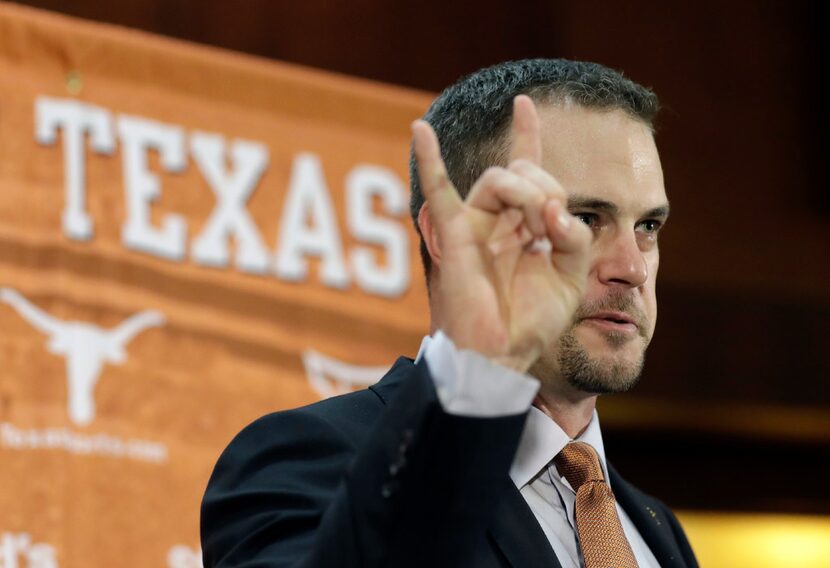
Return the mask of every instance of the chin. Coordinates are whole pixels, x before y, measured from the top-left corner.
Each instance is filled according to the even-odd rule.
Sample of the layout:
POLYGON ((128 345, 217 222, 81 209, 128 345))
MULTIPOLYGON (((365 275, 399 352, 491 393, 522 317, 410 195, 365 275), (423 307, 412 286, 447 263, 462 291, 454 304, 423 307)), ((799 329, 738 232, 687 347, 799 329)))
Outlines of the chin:
POLYGON ((559 371, 564 379, 573 387, 581 391, 593 394, 605 394, 625 392, 637 383, 643 368, 646 343, 646 339, 639 335, 634 337, 629 335, 622 337, 613 333, 596 334, 591 329, 589 333, 578 333, 583 330, 577 329, 562 336, 557 349, 559 371))

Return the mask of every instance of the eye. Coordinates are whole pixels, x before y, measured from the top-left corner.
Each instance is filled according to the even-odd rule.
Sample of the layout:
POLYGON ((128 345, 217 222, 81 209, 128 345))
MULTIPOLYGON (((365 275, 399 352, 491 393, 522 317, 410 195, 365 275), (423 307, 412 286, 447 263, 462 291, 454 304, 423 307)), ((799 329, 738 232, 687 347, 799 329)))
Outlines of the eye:
POLYGON ((659 231, 662 226, 662 222, 652 219, 642 220, 638 225, 638 230, 644 233, 649 234, 656 235, 659 231))
POLYGON ((599 222, 599 216, 594 213, 579 213, 577 212, 572 215, 589 227, 592 228, 596 228, 599 222))

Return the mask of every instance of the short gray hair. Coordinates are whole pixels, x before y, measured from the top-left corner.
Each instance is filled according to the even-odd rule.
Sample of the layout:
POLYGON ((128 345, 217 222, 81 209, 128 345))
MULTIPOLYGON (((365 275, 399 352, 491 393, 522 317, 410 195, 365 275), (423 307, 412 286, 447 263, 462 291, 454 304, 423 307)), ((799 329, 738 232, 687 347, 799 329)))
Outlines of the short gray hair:
MULTIPOLYGON (((653 91, 626 78, 621 73, 596 63, 571 61, 563 59, 531 59, 503 63, 480 70, 465 77, 443 91, 433 102, 423 117, 435 129, 449 177, 462 196, 466 196, 474 182, 488 167, 502 163, 505 158, 503 144, 512 114, 512 101, 518 94, 526 94, 538 103, 551 103, 566 100, 584 107, 600 110, 622 110, 653 129, 654 118, 659 110, 659 99, 653 91)), ((416 230, 420 234, 417 222, 418 214, 425 201, 418 177, 414 152, 410 152, 410 211, 416 230)), ((421 235, 421 255, 428 281, 431 270, 431 259, 421 235)))

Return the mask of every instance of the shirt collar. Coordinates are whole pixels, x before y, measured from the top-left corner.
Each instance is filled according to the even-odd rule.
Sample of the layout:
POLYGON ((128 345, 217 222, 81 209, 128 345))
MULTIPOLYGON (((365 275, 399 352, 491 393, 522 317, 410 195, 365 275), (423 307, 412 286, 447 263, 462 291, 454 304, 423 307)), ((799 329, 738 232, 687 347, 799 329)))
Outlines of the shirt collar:
MULTIPOLYGON (((531 406, 520 442, 510 470, 510 476, 516 487, 520 489, 538 475, 571 440, 555 421, 535 407, 531 406)), ((605 479, 608 480, 608 472, 598 415, 595 409, 587 428, 577 439, 591 445, 597 452, 605 479)), ((422 340, 415 362, 420 361, 432 339, 428 334, 422 340)))
POLYGON ((432 337, 426 334, 423 338, 416 357, 415 360, 415 364, 419 363, 432 339, 432 337))
MULTIPOLYGON (((568 436, 554 420, 535 407, 531 407, 527 419, 510 471, 510 476, 516 487, 520 489, 532 481, 571 440, 568 436)), ((596 450, 606 481, 608 474, 604 449, 598 415, 595 409, 587 428, 576 440, 586 442, 596 450)))

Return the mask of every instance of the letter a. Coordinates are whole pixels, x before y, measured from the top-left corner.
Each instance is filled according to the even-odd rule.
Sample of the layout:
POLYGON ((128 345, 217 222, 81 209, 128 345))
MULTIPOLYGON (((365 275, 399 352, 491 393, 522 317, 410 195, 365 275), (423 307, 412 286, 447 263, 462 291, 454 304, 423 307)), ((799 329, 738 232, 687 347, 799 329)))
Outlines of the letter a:
POLYGON ((281 219, 278 250, 276 256, 276 273, 282 280, 301 281, 307 277, 308 267, 305 255, 319 256, 321 260, 321 281, 329 287, 342 288, 348 285, 349 279, 345 264, 341 241, 331 199, 326 186, 320 161, 315 155, 309 153, 297 154, 293 164, 291 179, 281 219), (307 223, 310 217, 313 227, 307 223))

